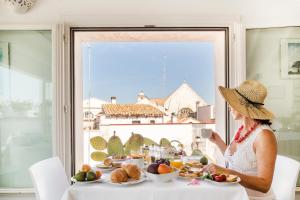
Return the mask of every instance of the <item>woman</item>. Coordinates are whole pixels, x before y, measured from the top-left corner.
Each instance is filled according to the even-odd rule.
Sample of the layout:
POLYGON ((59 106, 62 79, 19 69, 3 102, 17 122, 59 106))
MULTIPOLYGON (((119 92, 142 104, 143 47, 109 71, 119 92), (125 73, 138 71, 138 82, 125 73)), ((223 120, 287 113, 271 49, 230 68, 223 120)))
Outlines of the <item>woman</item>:
POLYGON ((215 131, 210 138, 209 138, 211 142, 215 143, 224 155, 227 169, 213 164, 208 165, 205 170, 212 173, 218 173, 233 174, 239 176, 241 179, 241 185, 245 186, 250 199, 274 199, 273 191, 270 189, 272 181, 273 175, 277 152, 277 142, 272 130, 269 125, 271 124, 270 120, 273 118, 273 114, 262 106, 267 93, 267 90, 263 85, 256 81, 248 80, 244 82, 237 88, 232 89, 219 86, 219 90, 222 95, 229 105, 232 116, 235 120, 239 120, 242 124, 235 135, 233 140, 229 146, 226 145, 219 135, 215 131))

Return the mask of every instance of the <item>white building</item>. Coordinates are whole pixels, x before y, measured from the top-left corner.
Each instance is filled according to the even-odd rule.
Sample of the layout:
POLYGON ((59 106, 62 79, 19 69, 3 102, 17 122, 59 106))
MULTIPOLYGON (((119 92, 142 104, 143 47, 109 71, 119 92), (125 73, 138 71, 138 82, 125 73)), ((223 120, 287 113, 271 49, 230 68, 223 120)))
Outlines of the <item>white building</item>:
POLYGON ((168 111, 170 113, 175 113, 175 116, 179 114, 181 109, 188 108, 192 110, 194 112, 196 112, 196 107, 200 106, 204 106, 208 104, 191 88, 192 87, 185 82, 166 98, 164 102, 164 106, 168 111))
POLYGON ((179 123, 198 123, 196 114, 197 110, 196 108, 199 107, 206 106, 207 104, 192 88, 190 85, 185 82, 167 97, 163 98, 150 98, 146 96, 143 92, 140 92, 137 99, 137 103, 148 104, 154 106, 160 110, 165 113, 164 118, 164 122, 179 123), (196 120, 191 120, 193 118, 196 120))
MULTIPOLYGON (((167 123, 201 123, 197 117, 197 107, 202 107, 208 104, 191 88, 192 87, 185 82, 180 86, 166 98, 150 98, 145 95, 142 91, 137 95, 137 102, 134 104, 117 104, 116 97, 111 97, 111 102, 109 103, 98 102, 97 107, 94 107, 92 115, 93 123, 88 116, 89 111, 86 118, 90 120, 85 123, 89 125, 92 123, 93 127, 97 129, 100 125, 119 124, 144 124, 167 123), (99 111, 96 117, 95 115, 95 111, 99 111), (99 108, 100 103, 102 107, 99 108)), ((201 117, 207 118, 207 115, 201 117)), ((210 119, 207 123, 211 123, 210 119)))
POLYGON ((90 130, 95 128, 95 124, 94 124, 96 117, 98 113, 102 112, 102 106, 103 104, 107 104, 108 102, 95 98, 88 98, 90 99, 85 99, 83 102, 83 126, 84 130, 90 130))

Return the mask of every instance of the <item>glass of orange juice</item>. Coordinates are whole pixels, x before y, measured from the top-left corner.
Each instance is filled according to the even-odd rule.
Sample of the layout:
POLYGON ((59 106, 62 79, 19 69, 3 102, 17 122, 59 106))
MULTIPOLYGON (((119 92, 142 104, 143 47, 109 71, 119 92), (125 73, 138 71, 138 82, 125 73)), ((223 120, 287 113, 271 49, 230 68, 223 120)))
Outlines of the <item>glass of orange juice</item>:
POLYGON ((175 168, 180 169, 183 165, 183 161, 181 160, 172 160, 174 161, 170 161, 170 165, 175 168))

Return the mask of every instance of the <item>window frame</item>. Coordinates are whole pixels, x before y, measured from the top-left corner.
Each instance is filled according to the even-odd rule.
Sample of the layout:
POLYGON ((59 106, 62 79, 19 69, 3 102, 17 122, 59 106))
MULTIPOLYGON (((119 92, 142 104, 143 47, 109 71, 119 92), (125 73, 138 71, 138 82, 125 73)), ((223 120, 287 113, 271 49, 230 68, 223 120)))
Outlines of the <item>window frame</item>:
MULTIPOLYGON (((241 75, 243 70, 238 71, 235 64, 239 60, 230 54, 237 54, 236 47, 236 36, 232 32, 234 27, 230 26, 194 27, 155 27, 151 26, 149 27, 70 27, 70 68, 71 74, 70 78, 71 82, 71 114, 72 112, 71 121, 71 153, 72 151, 71 160, 71 174, 75 173, 77 167, 75 162, 76 158, 76 148, 75 150, 76 142, 75 138, 76 136, 76 131, 82 130, 79 125, 80 124, 79 113, 76 117, 76 109, 80 108, 82 104, 82 91, 78 92, 81 94, 76 94, 75 89, 82 90, 82 85, 76 85, 75 80, 76 78, 76 82, 82 81, 82 77, 78 77, 76 74, 75 63, 75 33, 78 32, 108 31, 148 31, 146 32, 155 31, 225 31, 225 56, 224 54, 225 74, 224 81, 226 87, 230 87, 232 83, 236 83, 235 79, 231 81, 230 77, 241 78, 239 79, 244 80, 241 75), (236 59, 233 62, 232 57, 236 59)), ((222 99, 224 107, 222 111, 224 118, 224 125, 223 129, 225 130, 224 139, 228 145, 231 137, 228 133, 232 132, 233 127, 231 125, 236 126, 234 122, 231 122, 230 118, 230 114, 227 108, 227 104, 222 99)), ((237 30, 241 30, 239 29, 236 27, 237 30)), ((239 68, 243 69, 243 67, 239 68)))

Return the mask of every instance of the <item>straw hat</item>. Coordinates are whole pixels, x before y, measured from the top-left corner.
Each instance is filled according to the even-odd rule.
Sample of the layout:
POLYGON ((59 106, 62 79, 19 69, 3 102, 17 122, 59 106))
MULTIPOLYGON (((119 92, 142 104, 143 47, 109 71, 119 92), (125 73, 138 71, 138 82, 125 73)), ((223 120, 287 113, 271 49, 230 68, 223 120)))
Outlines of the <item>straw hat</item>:
POLYGON ((265 108, 264 107, 264 101, 267 95, 267 89, 260 83, 256 81, 252 80, 245 80, 239 87, 231 89, 232 88, 224 88, 226 87, 219 86, 219 90, 222 95, 231 107, 243 115, 249 117, 253 119, 269 120, 273 118, 275 116, 270 111, 265 108))

